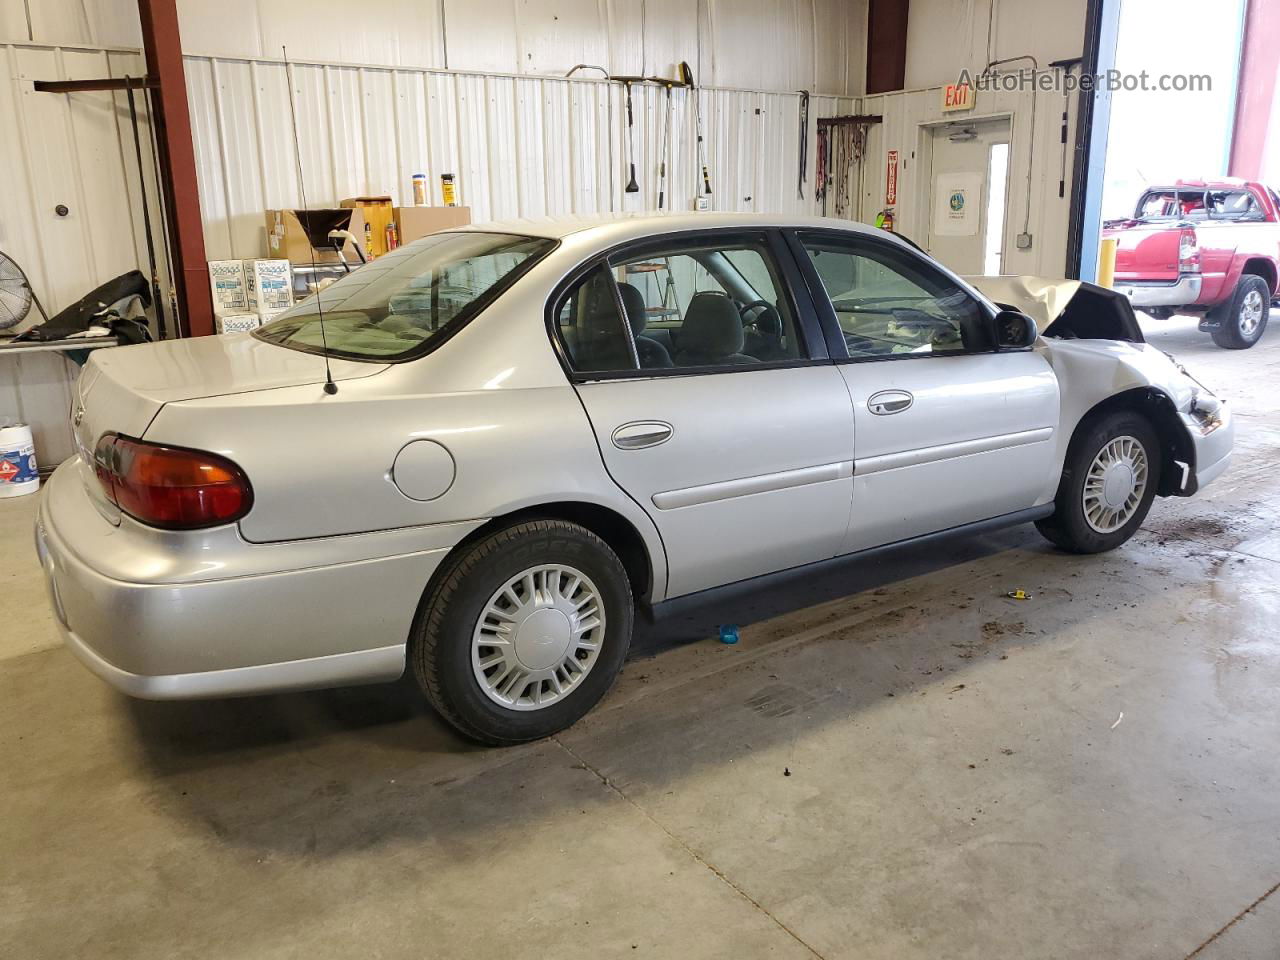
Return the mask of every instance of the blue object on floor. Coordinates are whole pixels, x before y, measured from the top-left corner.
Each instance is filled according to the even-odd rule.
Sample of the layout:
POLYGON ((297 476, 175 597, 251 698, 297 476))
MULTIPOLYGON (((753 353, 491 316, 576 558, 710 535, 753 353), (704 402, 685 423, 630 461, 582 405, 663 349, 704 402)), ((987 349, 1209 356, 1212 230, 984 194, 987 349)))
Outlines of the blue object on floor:
POLYGON ((728 624, 719 626, 721 643, 728 644, 735 644, 739 641, 738 629, 736 625, 728 624))

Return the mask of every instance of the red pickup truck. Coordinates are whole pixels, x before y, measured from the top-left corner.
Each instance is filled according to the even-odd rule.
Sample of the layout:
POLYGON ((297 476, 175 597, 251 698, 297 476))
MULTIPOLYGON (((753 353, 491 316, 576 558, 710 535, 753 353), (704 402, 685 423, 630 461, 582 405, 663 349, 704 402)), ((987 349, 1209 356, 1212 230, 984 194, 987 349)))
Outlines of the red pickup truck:
POLYGON ((1232 179, 1211 181, 1178 181, 1171 186, 1150 186, 1142 195, 1131 218, 1105 222, 1103 236, 1117 239, 1114 288, 1128 296, 1133 306, 1159 319, 1176 314, 1200 315, 1200 329, 1210 333, 1219 346, 1231 349, 1249 348, 1259 340, 1267 324, 1271 302, 1276 297, 1280 260, 1280 196, 1263 184, 1232 179))

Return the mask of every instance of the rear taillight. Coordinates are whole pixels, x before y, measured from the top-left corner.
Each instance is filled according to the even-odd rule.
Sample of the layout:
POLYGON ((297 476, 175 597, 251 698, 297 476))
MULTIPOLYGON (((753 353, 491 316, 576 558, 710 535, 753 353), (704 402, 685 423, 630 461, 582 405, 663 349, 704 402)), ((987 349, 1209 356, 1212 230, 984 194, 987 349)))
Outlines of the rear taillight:
POLYGON ((1179 240, 1178 266, 1179 272, 1199 272, 1201 268, 1200 255, 1196 234, 1193 229, 1182 229, 1179 240))
POLYGON ((233 522, 244 516, 252 505, 252 489, 242 470, 226 458, 206 452, 143 442, 115 434, 107 434, 100 440, 94 453, 94 470, 109 499, 123 511, 143 523, 167 529, 196 529, 233 522))

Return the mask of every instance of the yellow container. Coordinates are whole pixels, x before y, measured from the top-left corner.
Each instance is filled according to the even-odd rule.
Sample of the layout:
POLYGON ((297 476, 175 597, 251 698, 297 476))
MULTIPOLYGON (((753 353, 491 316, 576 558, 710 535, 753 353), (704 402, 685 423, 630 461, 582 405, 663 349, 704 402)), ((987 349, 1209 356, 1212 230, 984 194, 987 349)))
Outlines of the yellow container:
POLYGON ((1097 285, 1110 289, 1113 285, 1118 240, 1115 237, 1101 239, 1100 243, 1097 270, 1097 285))

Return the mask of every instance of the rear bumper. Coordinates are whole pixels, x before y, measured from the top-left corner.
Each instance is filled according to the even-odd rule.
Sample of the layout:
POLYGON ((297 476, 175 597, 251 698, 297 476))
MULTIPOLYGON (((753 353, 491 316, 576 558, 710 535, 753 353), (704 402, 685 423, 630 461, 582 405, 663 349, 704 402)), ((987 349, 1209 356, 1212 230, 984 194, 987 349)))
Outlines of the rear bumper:
MULTIPOLYGON (((75 470, 64 464, 49 480, 38 512, 35 539, 56 620, 67 647, 94 673, 128 695, 150 699, 181 699, 245 695, 396 679, 403 672, 407 640, 422 591, 448 546, 374 557, 369 538, 385 538, 400 546, 393 533, 357 538, 331 538, 324 548, 354 559, 316 563, 315 544, 257 545, 244 543, 231 531, 229 537, 260 571, 248 575, 175 581, 173 537, 129 526, 113 527, 92 506, 75 470), (133 575, 125 579, 108 559, 127 554, 133 575), (261 569, 263 551, 278 569, 261 569)), ((207 551, 205 562, 211 570, 245 569, 244 557, 207 551)), ((466 525, 450 525, 447 537, 461 539, 466 525)))
POLYGON ((1135 308, 1166 306, 1173 307, 1190 305, 1196 303, 1200 296, 1204 277, 1198 274, 1184 274, 1174 281, 1129 281, 1118 279, 1113 284, 1114 289, 1126 296, 1135 308))

